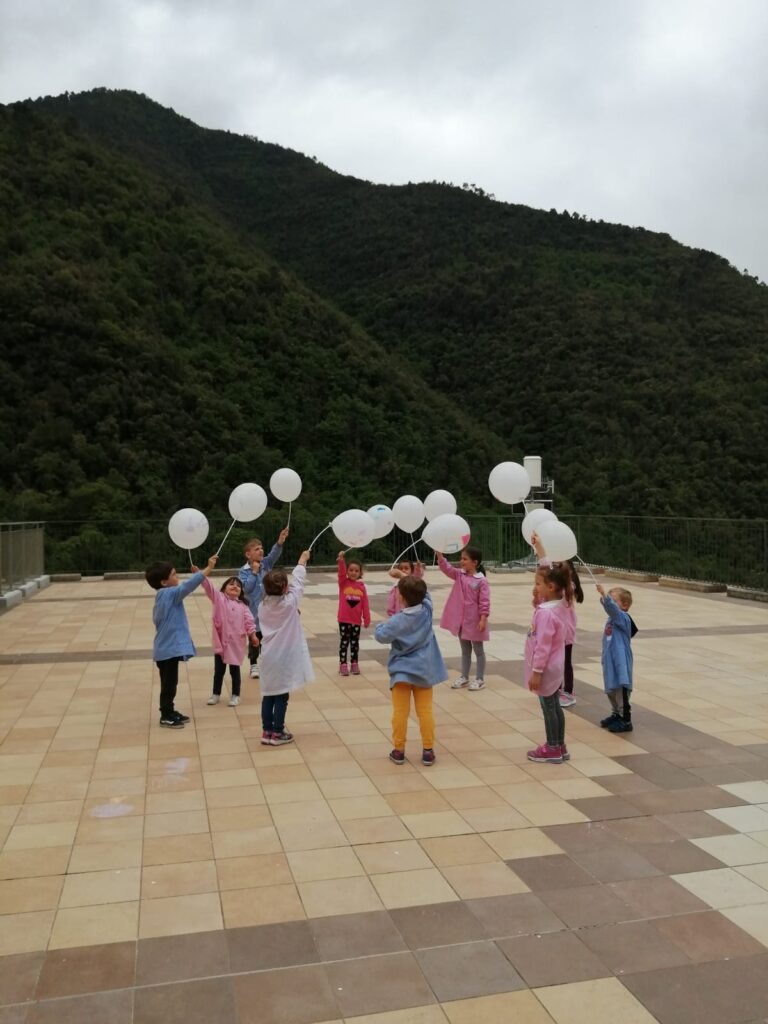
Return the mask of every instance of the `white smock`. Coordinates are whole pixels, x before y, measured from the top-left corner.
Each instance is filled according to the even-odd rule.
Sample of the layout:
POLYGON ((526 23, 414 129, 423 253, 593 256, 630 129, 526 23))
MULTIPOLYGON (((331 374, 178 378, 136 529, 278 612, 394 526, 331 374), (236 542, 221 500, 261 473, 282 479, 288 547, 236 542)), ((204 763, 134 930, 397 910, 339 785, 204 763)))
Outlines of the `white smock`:
POLYGON ((260 689, 263 696, 271 696, 289 693, 302 688, 315 678, 307 643, 303 633, 299 608, 306 580, 306 568, 298 564, 293 570, 288 585, 288 591, 280 596, 264 596, 259 608, 259 621, 262 634, 260 665, 260 689))

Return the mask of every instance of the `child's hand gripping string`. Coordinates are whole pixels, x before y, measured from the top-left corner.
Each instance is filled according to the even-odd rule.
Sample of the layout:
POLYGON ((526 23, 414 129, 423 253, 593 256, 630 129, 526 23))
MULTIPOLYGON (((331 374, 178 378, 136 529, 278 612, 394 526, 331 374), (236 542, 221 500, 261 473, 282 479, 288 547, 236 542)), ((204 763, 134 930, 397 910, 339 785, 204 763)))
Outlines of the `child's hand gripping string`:
POLYGON ((307 549, 302 552, 297 563, 305 567, 311 556, 311 550, 307 549))
POLYGON ((601 584, 596 584, 596 587, 597 591, 601 598, 605 597, 606 592, 604 586, 601 584))
POLYGON ((279 534, 277 543, 282 546, 286 543, 285 542, 289 535, 289 529, 286 525, 279 534))
MULTIPOLYGON (((202 570, 204 576, 208 577, 216 566, 218 559, 218 555, 215 554, 210 556, 207 563, 206 568, 202 570)), ((193 565, 191 567, 193 573, 202 571, 197 566, 193 565)))

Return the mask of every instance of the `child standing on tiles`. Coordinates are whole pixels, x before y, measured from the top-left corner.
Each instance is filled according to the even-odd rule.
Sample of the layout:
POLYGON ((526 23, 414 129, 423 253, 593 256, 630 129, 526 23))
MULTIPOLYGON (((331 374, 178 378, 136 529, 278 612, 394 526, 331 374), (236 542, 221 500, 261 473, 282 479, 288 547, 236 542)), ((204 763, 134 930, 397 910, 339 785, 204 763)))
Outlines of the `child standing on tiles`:
POLYGON ((597 589, 602 605, 608 616, 602 637, 602 664, 604 687, 612 707, 612 714, 600 722, 601 726, 615 733, 633 732, 630 698, 633 685, 633 657, 631 647, 631 640, 637 632, 637 627, 629 614, 633 596, 629 590, 619 587, 607 591, 598 583, 597 589))
POLYGON ((486 663, 483 643, 489 639, 488 619, 490 612, 490 588, 483 568, 481 551, 473 546, 467 546, 461 553, 458 568, 447 561, 442 553, 438 553, 438 565, 441 571, 454 582, 440 620, 440 626, 459 638, 461 651, 461 674, 451 685, 455 689, 467 686, 470 691, 478 691, 485 686, 484 678, 486 663), (476 659, 476 677, 470 681, 469 674, 473 651, 476 659))
POLYGON ((339 659, 339 673, 343 676, 348 676, 350 671, 347 661, 349 652, 351 656, 351 671, 354 676, 359 674, 359 642, 362 625, 368 629, 371 621, 367 590, 362 580, 363 572, 363 564, 358 558, 345 559, 345 552, 340 550, 337 562, 339 595, 338 618, 340 636, 339 659))

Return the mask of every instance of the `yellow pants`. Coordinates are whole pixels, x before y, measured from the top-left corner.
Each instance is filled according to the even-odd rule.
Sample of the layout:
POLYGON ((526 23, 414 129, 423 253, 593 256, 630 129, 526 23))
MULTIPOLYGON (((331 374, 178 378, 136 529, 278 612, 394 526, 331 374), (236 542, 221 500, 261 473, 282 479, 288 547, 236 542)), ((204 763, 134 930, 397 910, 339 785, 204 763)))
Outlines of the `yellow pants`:
POLYGON ((421 733, 423 749, 433 749, 434 742, 433 692, 431 687, 416 686, 405 682, 396 683, 391 689, 392 707, 392 732, 393 748, 404 751, 412 693, 421 733))

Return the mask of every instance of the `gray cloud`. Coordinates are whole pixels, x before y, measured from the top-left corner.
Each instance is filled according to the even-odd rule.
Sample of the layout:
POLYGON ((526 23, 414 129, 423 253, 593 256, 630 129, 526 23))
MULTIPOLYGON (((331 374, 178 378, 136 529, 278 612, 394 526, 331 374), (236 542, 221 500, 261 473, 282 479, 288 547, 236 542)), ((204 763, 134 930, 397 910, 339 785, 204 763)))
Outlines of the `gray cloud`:
POLYGON ((454 0, 282 0, 278 3, 237 0, 78 0, 56 4, 35 0, 4 0, 0 13, 0 102, 103 86, 138 90, 207 126, 248 133, 316 156, 334 169, 382 183, 427 180, 473 181, 503 200, 561 209, 667 232, 684 243, 718 251, 737 266, 768 281, 768 132, 768 4, 759 0, 476 0, 472 5, 454 0))

